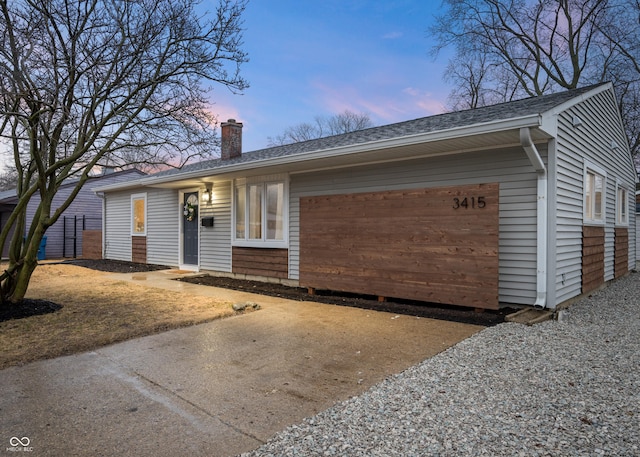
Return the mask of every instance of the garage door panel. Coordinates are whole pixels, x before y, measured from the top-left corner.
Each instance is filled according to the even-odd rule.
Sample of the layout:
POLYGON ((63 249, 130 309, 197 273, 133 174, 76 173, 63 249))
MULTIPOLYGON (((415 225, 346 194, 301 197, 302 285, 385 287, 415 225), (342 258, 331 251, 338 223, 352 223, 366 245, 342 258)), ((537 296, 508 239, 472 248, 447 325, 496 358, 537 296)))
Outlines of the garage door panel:
POLYGON ((300 282, 301 286, 391 297, 412 299, 484 308, 498 308, 498 261, 499 187, 497 183, 487 184, 365 193, 306 197, 300 198, 300 282))

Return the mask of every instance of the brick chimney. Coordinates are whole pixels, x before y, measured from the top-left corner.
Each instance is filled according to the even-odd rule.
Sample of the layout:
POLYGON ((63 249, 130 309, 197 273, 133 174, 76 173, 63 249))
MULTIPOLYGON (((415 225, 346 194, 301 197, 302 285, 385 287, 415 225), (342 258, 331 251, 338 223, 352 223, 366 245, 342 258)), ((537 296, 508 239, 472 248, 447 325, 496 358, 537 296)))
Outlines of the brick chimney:
POLYGON ((238 122, 234 119, 229 119, 228 121, 221 124, 221 160, 228 160, 242 156, 242 130, 243 124, 238 122))

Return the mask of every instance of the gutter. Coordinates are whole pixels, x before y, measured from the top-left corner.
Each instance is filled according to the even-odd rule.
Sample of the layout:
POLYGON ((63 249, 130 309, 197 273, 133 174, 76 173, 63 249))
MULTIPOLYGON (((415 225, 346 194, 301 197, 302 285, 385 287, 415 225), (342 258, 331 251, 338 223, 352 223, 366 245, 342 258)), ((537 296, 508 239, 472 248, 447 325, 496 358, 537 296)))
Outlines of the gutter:
POLYGON ((102 250, 101 256, 104 260, 106 252, 106 194, 103 192, 95 192, 96 196, 102 200, 102 225, 101 230, 102 228, 101 252, 102 250))
POLYGON ((520 129, 520 141, 522 146, 537 174, 537 254, 536 259, 537 265, 536 296, 536 300, 533 306, 544 309, 547 305, 547 278, 546 274, 547 256, 548 229, 546 220, 547 218, 547 171, 543 161, 531 137, 530 128, 524 127, 520 129))
POLYGON ((104 192, 127 189, 144 186, 152 187, 177 181, 203 178, 221 174, 238 172, 255 169, 303 162, 313 159, 319 159, 332 158, 399 147, 465 137, 482 134, 540 126, 542 121, 539 113, 521 117, 445 129, 353 144, 313 150, 290 155, 279 156, 258 160, 254 160, 211 168, 176 173, 160 176, 152 175, 131 181, 112 184, 94 188, 94 192, 104 192))

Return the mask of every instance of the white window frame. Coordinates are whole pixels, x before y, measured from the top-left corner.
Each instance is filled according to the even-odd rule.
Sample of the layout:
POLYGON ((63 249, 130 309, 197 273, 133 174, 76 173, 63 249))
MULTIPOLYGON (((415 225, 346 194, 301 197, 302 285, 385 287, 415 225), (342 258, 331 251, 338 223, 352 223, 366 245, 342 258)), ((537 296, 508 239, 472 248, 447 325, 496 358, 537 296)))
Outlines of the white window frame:
POLYGON ((131 195, 130 208, 130 226, 131 236, 147 236, 148 220, 148 212, 147 197, 147 193, 139 193, 131 195), (135 230, 135 214, 134 205, 136 200, 143 200, 144 204, 144 230, 140 232, 135 230))
POLYGON ((629 226, 629 213, 630 209, 629 200, 629 191, 625 185, 619 180, 617 180, 616 185, 616 226, 629 226), (625 204, 626 211, 623 215, 622 211, 622 204, 625 204), (620 192, 623 192, 623 198, 620 198, 620 192))
POLYGON ((584 167, 583 184, 583 223, 591 225, 605 225, 607 216, 606 212, 607 210, 606 198, 607 192, 607 176, 605 170, 592 163, 585 163, 584 167), (587 198, 587 183, 589 178, 589 174, 602 177, 602 182, 601 211, 602 218, 598 219, 592 216, 588 216, 589 212, 593 215, 595 215, 595 193, 592 195, 590 200, 592 205, 591 208, 587 208, 588 199, 587 198))
POLYGON ((270 176, 244 179, 234 179, 232 191, 232 245, 239 247, 280 248, 288 248, 289 232, 289 181, 287 175, 276 175, 270 176), (266 207, 266 189, 268 184, 283 184, 283 193, 282 224, 283 240, 270 240, 266 239, 267 224, 266 217, 267 212, 266 207), (249 187, 254 185, 262 186, 261 210, 262 220, 262 233, 260 239, 249 239, 250 224, 249 223, 249 187), (239 187, 244 187, 245 197, 245 238, 238 238, 236 232, 236 189, 239 187))

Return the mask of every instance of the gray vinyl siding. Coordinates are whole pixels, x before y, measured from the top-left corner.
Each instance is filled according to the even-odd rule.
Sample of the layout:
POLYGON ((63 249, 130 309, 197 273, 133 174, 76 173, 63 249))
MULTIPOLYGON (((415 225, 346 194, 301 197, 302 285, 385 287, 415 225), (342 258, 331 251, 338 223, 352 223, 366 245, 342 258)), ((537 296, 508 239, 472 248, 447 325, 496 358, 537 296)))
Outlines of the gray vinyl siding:
MULTIPOLYGON (((631 204, 635 180, 634 172, 626 146, 627 142, 624 132, 620 126, 619 117, 612 91, 605 91, 586 100, 559 114, 558 119, 557 160, 557 197, 556 276, 556 305, 581 293, 581 273, 582 263, 581 254, 583 215, 584 169, 585 163, 591 163, 606 171, 605 232, 605 281, 613 279, 614 273, 614 239, 616 216, 616 181, 621 180, 627 188, 631 204), (575 115, 581 119, 582 125, 575 127, 571 124, 575 115), (612 150, 611 145, 612 139, 621 147, 617 150, 612 150)), ((629 248, 632 253, 636 242, 633 228, 635 224, 635 215, 629 211, 629 248)), ((630 256, 630 269, 633 265, 633 256, 630 256)))
POLYGON ((147 263, 160 265, 179 266, 179 244, 180 204, 177 190, 169 189, 147 189, 147 263))
MULTIPOLYGON (((379 191, 386 190, 449 186, 496 182, 500 183, 499 244, 499 300, 504 303, 533 304, 536 296, 536 223, 537 181, 536 174, 522 149, 518 147, 489 152, 466 153, 450 156, 316 172, 292 175, 290 190, 290 279, 299 279, 299 198, 305 196, 379 191)), ((540 153, 546 158, 546 146, 538 146, 540 153)))
POLYGON ((104 258, 114 260, 131 261, 132 257, 131 240, 131 192, 119 192, 117 193, 108 193, 105 197, 106 212, 105 219, 105 233, 102 235, 105 241, 104 254, 104 258))
MULTIPOLYGON (((82 257, 82 234, 83 228, 90 230, 102 230, 102 198, 96 195, 92 189, 98 186, 113 184, 140 176, 139 172, 131 171, 115 173, 89 179, 55 224, 48 228, 45 234, 47 238, 46 249, 46 258, 51 259, 66 257, 82 257), (66 232, 66 249, 65 246, 65 228, 66 232), (75 237, 75 251, 74 248, 74 235, 75 237)), ((73 183, 60 187, 52 202, 51 215, 62 205, 71 194, 75 187, 73 183)), ((27 206, 27 224, 26 231, 28 231, 36 211, 40 203, 40 197, 36 193, 27 206)))
MULTIPOLYGON (((640 259, 640 242, 638 241, 640 238, 640 222, 638 219, 640 213, 637 213, 632 211, 629 213, 633 213, 635 217, 635 232, 636 236, 635 241, 635 252, 636 266, 640 259)), ((630 208, 635 208, 636 201, 634 197, 633 204, 630 208)), ((633 227, 633 225, 630 226, 633 227)), ((631 250, 631 245, 630 248, 631 250)))
POLYGON ((200 269, 224 272, 231 272, 231 237, 232 229, 231 224, 232 184, 229 180, 225 182, 216 182, 213 188, 213 201, 211 205, 201 205, 201 217, 214 216, 214 227, 200 227, 200 269))
POLYGON ((638 214, 634 210, 636 201, 634 192, 631 190, 631 200, 629 204, 629 254, 630 252, 629 261, 629 269, 632 270, 637 269, 638 265, 638 255, 640 252, 640 246, 638 233, 640 229, 638 226, 638 214))

